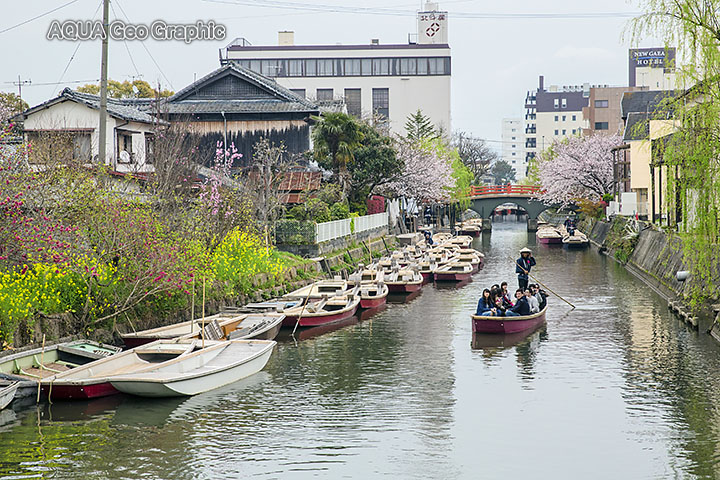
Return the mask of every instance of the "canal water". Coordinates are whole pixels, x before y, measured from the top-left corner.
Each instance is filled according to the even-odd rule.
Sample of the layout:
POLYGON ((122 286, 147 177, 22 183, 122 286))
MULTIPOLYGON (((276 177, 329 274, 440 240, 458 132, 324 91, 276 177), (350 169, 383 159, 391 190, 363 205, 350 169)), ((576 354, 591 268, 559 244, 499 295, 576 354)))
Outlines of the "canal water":
POLYGON ((302 331, 299 339, 283 338, 264 372, 231 386, 191 398, 148 400, 117 396, 94 401, 14 408, 0 412, 0 478, 219 479, 241 478, 278 479, 308 478, 499 479, 522 478, 582 479, 720 478, 720 349, 706 335, 693 332, 672 317, 659 297, 609 259, 590 251, 570 251, 538 245, 521 222, 495 223, 493 232, 475 243, 486 253, 486 266, 470 283, 456 287, 427 285, 415 298, 396 298, 382 311, 356 318, 335 329, 302 331), (511 259, 527 244, 533 248, 538 264, 533 271, 544 283, 577 306, 574 310, 552 297, 546 326, 524 338, 473 336, 469 317, 483 288, 506 279, 513 287, 516 281, 511 259))

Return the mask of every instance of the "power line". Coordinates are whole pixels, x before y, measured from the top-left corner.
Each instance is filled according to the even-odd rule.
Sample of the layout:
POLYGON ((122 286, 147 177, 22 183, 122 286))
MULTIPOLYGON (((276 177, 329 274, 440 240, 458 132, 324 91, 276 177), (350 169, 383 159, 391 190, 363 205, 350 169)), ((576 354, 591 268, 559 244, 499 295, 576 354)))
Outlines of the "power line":
MULTIPOLYGON (((148 49, 144 42, 140 42, 140 43, 159 71, 164 79, 167 81, 172 90, 176 90, 175 89, 171 82, 148 49)), ((130 19, 120 4, 119 0, 115 0, 120 10, 125 17, 130 24, 130 19)))
MULTIPOLYGON (((123 39, 123 41, 124 45, 129 57, 130 61, 133 66, 138 77, 142 77, 142 74, 140 73, 138 68, 133 58, 129 48, 127 40, 123 39)), ((110 6, 116 18, 119 18, 119 16, 115 10, 113 5, 114 4, 110 3, 110 6)), ((119 4, 118 5, 120 8, 119 4)))
POLYGON ((1 34, 14 29, 31 22, 35 20, 50 14, 72 4, 80 0, 72 0, 64 4, 39 15, 14 25, 6 28, 0 31, 0 35, 1 34))
MULTIPOLYGON (((40 86, 47 86, 63 84, 70 84, 89 83, 96 82, 100 80, 96 78, 95 79, 77 80, 57 82, 34 82, 24 85, 25 88, 29 87, 40 86)), ((6 85, 12 84, 17 85, 17 80, 15 81, 7 81, 2 83, 6 85)))

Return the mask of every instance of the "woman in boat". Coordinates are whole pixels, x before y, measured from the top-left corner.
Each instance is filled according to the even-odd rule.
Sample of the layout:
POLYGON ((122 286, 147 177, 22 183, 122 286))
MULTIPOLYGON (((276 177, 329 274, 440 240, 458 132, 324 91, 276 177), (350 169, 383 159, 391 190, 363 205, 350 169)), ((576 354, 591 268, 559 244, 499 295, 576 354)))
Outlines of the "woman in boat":
POLYGON ((508 285, 507 282, 502 282, 500 286, 501 290, 501 295, 503 306, 505 309, 510 308, 513 306, 513 302, 511 301, 508 289, 508 285))
POLYGON ((528 284, 529 273, 532 267, 536 265, 536 261, 532 256, 532 252, 529 248, 525 247, 520 252, 521 257, 516 260, 516 274, 518 274, 518 280, 519 288, 523 291, 527 288, 528 284))
POLYGON ((431 233, 429 230, 425 230, 423 233, 425 238, 426 245, 431 246, 434 244, 431 233))
POLYGON ((479 300, 476 312, 476 315, 481 316, 496 316, 497 310, 493 301, 490 290, 486 288, 484 289, 480 300, 479 300))
POLYGON ((534 284, 530 287, 535 297, 538 301, 540 311, 544 309, 547 303, 547 293, 543 290, 542 290, 538 284, 534 284))
POLYGON ((530 308, 528 303, 525 297, 522 289, 517 289, 515 293, 516 302, 514 306, 506 311, 505 315, 509 317, 514 316, 525 316, 530 315, 530 308))

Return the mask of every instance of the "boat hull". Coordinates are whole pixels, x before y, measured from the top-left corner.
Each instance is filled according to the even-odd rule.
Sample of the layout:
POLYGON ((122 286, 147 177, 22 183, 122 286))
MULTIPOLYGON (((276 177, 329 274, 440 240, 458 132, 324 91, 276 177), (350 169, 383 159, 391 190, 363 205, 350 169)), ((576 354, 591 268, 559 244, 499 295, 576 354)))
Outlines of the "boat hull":
POLYGON ((130 337, 122 339, 126 348, 129 349, 135 348, 160 339, 159 337, 130 337))
POLYGON ((311 327, 324 325, 340 321, 354 315, 358 307, 359 303, 351 308, 334 313, 332 312, 320 314, 316 314, 306 313, 302 315, 298 324, 298 319, 299 315, 287 315, 283 321, 282 326, 294 328, 297 323, 300 327, 311 327))
POLYGON ((562 238, 558 237, 559 238, 538 237, 537 239, 539 243, 544 244, 561 244, 562 242, 562 238))
POLYGON ((576 243, 565 243, 562 245, 566 248, 571 249, 583 249, 588 247, 588 242, 580 242, 576 243))
POLYGON ((434 274, 433 272, 421 272, 421 274, 423 278, 423 282, 426 283, 431 282, 433 278, 434 274))
POLYGON ((474 271, 464 273, 453 273, 435 272, 435 281, 447 281, 460 282, 465 281, 470 279, 474 271))
POLYGON ((461 229, 460 234, 475 237, 479 237, 481 233, 481 231, 479 230, 462 230, 461 229))
POLYGON ((47 384, 43 384, 41 387, 43 394, 48 395, 53 400, 85 400, 103 397, 117 394, 120 392, 107 381, 93 384, 67 384, 63 385, 47 384))
POLYGON ((413 292, 418 291, 422 288, 422 283, 400 283, 398 284, 387 284, 389 292, 396 293, 409 293, 413 292))
POLYGON ((11 403, 15 396, 17 390, 21 382, 14 382, 6 387, 0 389, 0 410, 1 410, 11 403))
POLYGON ((111 382, 113 387, 124 393, 146 397, 165 397, 194 395, 209 391, 237 381, 255 374, 264 368, 273 352, 273 348, 267 348, 262 353, 246 361, 229 368, 218 371, 211 374, 198 377, 160 382, 133 380, 115 380, 111 382))
POLYGON ((542 311, 533 315, 517 317, 496 317, 472 316, 472 322, 473 332, 480 333, 492 333, 505 334, 522 332, 536 327, 543 323, 546 319, 545 315, 547 307, 542 311))
POLYGON ((361 298, 360 304, 360 308, 365 309, 369 309, 376 308, 385 304, 386 302, 387 295, 381 297, 367 298, 361 298))

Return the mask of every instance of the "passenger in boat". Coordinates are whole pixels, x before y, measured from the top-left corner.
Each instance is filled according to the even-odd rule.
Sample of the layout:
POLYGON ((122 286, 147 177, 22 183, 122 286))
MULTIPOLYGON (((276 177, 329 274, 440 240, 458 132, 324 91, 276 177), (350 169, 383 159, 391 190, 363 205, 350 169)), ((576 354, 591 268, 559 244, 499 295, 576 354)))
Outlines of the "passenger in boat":
POLYGON ((547 293, 543 290, 542 290, 538 284, 534 284, 530 286, 530 287, 534 297, 537 299, 540 310, 543 310, 547 304, 547 293))
POLYGON ((524 293, 527 301, 530 307, 530 312, 531 314, 538 313, 540 310, 539 303, 537 299, 533 294, 530 288, 527 288, 524 293))
POLYGON ((530 308, 527 300, 524 294, 522 289, 517 289, 515 293, 516 302, 514 306, 506 311, 505 315, 509 317, 512 316, 523 316, 530 315, 530 308))
POLYGON ((532 255, 532 251, 526 247, 519 251, 521 255, 516 261, 516 274, 518 274, 518 282, 519 288, 523 291, 528 287, 528 275, 531 269, 537 263, 532 255))
POLYGON ((484 289, 481 298, 478 303, 476 311, 476 315, 481 316, 496 316, 497 310, 495 306, 489 289, 484 289))
POLYGON ((511 301, 508 289, 508 285, 507 282, 502 282, 500 286, 501 288, 501 296, 503 304, 504 309, 510 308, 513 306, 513 302, 511 301))
POLYGON ((428 246, 430 246, 434 245, 431 232, 429 230, 425 230, 423 233, 424 235, 425 241, 428 246))

